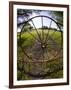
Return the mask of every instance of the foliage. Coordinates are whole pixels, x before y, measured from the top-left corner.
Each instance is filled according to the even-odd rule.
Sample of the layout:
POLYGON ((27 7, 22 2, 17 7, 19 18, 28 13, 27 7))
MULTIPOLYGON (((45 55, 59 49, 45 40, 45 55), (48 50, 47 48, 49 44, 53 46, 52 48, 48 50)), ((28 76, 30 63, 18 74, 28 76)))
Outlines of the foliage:
POLYGON ((26 24, 23 29, 24 33, 25 32, 29 30, 30 32, 33 28, 30 23, 26 23, 26 24))
POLYGON ((50 11, 50 15, 59 23, 63 24, 63 12, 61 11, 50 11))
POLYGON ((32 12, 39 14, 41 11, 42 10, 37 10, 29 9, 31 10, 27 9, 18 9, 17 11, 17 15, 21 15, 28 16, 32 14, 32 12))

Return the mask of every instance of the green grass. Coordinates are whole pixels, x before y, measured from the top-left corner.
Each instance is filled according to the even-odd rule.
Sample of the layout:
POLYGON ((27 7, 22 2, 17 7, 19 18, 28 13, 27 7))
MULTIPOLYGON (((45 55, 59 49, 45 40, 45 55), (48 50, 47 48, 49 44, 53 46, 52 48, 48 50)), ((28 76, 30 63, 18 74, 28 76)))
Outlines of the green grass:
MULTIPOLYGON (((29 47, 33 48, 32 47, 34 44, 36 40, 33 36, 36 36, 34 37, 39 38, 35 30, 30 31, 31 34, 30 34, 27 32, 23 32, 21 36, 21 41, 18 41, 18 50, 17 48, 18 52, 17 53, 18 59, 22 59, 23 56, 24 58, 24 53, 23 55, 21 48, 19 47, 22 43, 22 45, 24 49, 29 47)), ((62 78, 63 76, 63 71, 62 66, 63 68, 63 62, 58 60, 56 61, 54 61, 50 63, 43 63, 43 65, 42 65, 45 70, 47 70, 49 67, 49 72, 48 70, 49 73, 52 72, 49 76, 45 77, 48 78, 62 78)), ((31 70, 33 68, 33 64, 30 65, 30 69, 29 66, 29 65, 22 63, 23 64, 19 63, 18 64, 17 79, 20 80, 30 80, 33 78, 27 75, 23 72, 23 76, 21 78, 21 73, 22 65, 24 65, 24 67, 26 70, 27 71, 31 70)), ((54 39, 55 42, 59 45, 61 45, 61 32, 56 31, 55 33, 52 29, 51 31, 50 29, 48 38, 52 37, 50 38, 54 39)), ((47 33, 48 33, 48 30, 44 30, 44 41, 45 41, 47 33)), ((38 32, 41 38, 43 38, 42 34, 42 30, 38 30, 38 32)), ((19 40, 19 34, 18 32, 17 37, 19 40)), ((50 47, 49 45, 48 47, 50 47)))
MULTIPOLYGON (((34 31, 30 31, 31 34, 29 34, 28 32, 25 32, 21 35, 21 38, 23 42, 22 43, 23 43, 23 47, 28 47, 28 46, 32 46, 34 43, 35 42, 35 38, 33 36, 35 36, 36 38, 39 38, 39 36, 37 35, 37 32, 34 30, 34 31), (34 35, 32 36, 32 35, 34 35), (32 35, 31 34, 32 34, 32 35)), ((57 31, 55 32, 52 30, 49 31, 49 37, 47 38, 52 37, 58 44, 61 44, 61 33, 57 31)), ((44 39, 46 39, 46 36, 48 32, 48 30, 44 30, 43 32, 44 32, 44 39)), ((38 32, 41 38, 42 38, 43 36, 42 36, 42 30, 38 30, 38 32)), ((19 35, 18 35, 18 38, 19 38, 19 35)))

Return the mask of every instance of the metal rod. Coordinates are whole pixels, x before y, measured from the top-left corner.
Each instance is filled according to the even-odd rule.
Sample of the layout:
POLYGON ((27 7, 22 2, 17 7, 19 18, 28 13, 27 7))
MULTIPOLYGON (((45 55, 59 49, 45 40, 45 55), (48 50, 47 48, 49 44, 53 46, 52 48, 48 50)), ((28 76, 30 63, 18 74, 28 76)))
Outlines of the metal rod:
POLYGON ((49 35, 50 27, 51 29, 52 19, 50 22, 48 33, 46 35, 45 44, 49 35))
POLYGON ((37 30, 37 28, 36 28, 34 23, 32 19, 31 21, 36 31, 41 43, 42 43, 42 41, 40 35, 37 30))

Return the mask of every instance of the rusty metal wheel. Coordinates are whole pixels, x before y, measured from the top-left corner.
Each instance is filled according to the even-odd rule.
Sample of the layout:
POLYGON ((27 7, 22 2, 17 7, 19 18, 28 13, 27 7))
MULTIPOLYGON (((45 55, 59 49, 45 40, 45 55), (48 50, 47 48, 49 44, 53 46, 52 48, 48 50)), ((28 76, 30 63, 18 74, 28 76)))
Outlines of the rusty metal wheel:
MULTIPOLYGON (((62 56, 63 52, 63 47, 62 49, 63 45, 62 47, 63 43, 63 30, 62 32, 61 27, 62 25, 51 18, 47 16, 39 15, 41 16, 36 16, 23 23, 23 26, 20 33, 18 41, 20 42, 20 47, 22 51, 22 60, 18 60, 19 63, 21 63, 22 61, 23 65, 22 67, 24 68, 22 70, 24 73, 36 78, 43 78, 49 75, 49 71, 51 74, 51 71, 49 67, 48 68, 48 63, 50 63, 56 60, 62 60, 63 54, 62 56), (36 26, 34 22, 34 18, 35 20, 36 18, 40 18, 41 22, 41 27, 39 30, 36 26), (44 19, 50 20, 48 28, 45 28, 44 23, 44 19), (56 26, 56 29, 52 29, 52 24, 53 22, 56 26), (28 25, 31 24, 31 25, 33 28, 33 29, 28 25), (28 37, 25 36, 29 35, 28 36, 28 37), (27 69, 28 68, 30 69, 27 69)), ((39 21, 38 22, 39 24, 39 21)))

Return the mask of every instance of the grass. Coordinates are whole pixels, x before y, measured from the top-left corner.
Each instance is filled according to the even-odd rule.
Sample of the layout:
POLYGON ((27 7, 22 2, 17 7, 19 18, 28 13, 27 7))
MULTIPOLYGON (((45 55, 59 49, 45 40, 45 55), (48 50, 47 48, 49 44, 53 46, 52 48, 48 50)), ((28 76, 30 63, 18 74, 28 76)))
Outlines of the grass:
MULTIPOLYGON (((39 38, 36 31, 34 30, 34 31, 30 31, 31 34, 29 34, 28 32, 24 32, 21 36, 22 39, 23 39, 23 47, 28 47, 28 46, 32 46, 34 44, 35 41, 35 38, 39 38), (35 36, 35 38, 33 36, 35 36), (33 34, 31 35, 31 34, 33 34), (32 35, 34 35, 32 36, 32 35)), ((49 31, 49 36, 52 37, 58 44, 61 44, 61 32, 58 32, 58 31, 53 31, 53 30, 51 30, 49 31)), ((44 38, 46 39, 46 36, 48 32, 48 30, 44 30, 44 38)), ((41 30, 38 30, 38 32, 41 38, 43 37, 42 35, 42 31, 41 30)), ((19 35, 18 35, 18 38, 19 38, 19 35)), ((49 38, 49 37, 48 38, 49 38)))
MULTIPOLYGON (((18 50, 17 54, 18 56, 18 60, 22 59, 23 56, 25 59, 25 56, 22 52, 21 48, 19 47, 22 43, 23 48, 25 49, 29 47, 33 48, 31 47, 35 44, 36 40, 36 39, 35 38, 37 38, 39 38, 35 30, 31 30, 33 31, 30 31, 30 33, 26 32, 22 32, 21 39, 21 43, 19 40, 18 42, 18 50), (34 36, 36 37, 34 38, 33 35, 34 36)), ((44 63, 42 64, 43 68, 43 72, 48 69, 49 69, 48 73, 51 73, 49 75, 44 78, 62 78, 63 76, 63 64, 62 60, 55 60, 57 61, 53 61, 49 63, 44 63)), ((29 64, 28 66, 28 64, 20 63, 19 61, 18 66, 17 79, 20 80, 29 80, 33 79, 33 78, 27 75, 23 72, 23 73, 22 77, 21 75, 22 70, 21 72, 22 68, 23 64, 26 71, 33 70, 32 68, 35 66, 32 64, 31 65, 29 64), (31 66, 29 68, 29 65, 31 66)), ((55 39, 53 40, 59 45, 61 45, 61 32, 56 31, 54 32, 53 30, 47 31, 49 30, 44 30, 44 42, 46 39, 47 34, 48 36, 47 32, 48 34, 49 32, 48 40, 51 36, 51 39, 55 39)), ((42 40, 43 37, 42 34, 42 31, 38 29, 38 32, 42 40)), ((19 39, 19 34, 18 32, 17 37, 19 39)), ((48 49, 49 48, 52 46, 48 45, 48 49)), ((31 54, 31 53, 32 52, 28 53, 31 54)), ((38 62, 37 64, 39 65, 38 62)))

